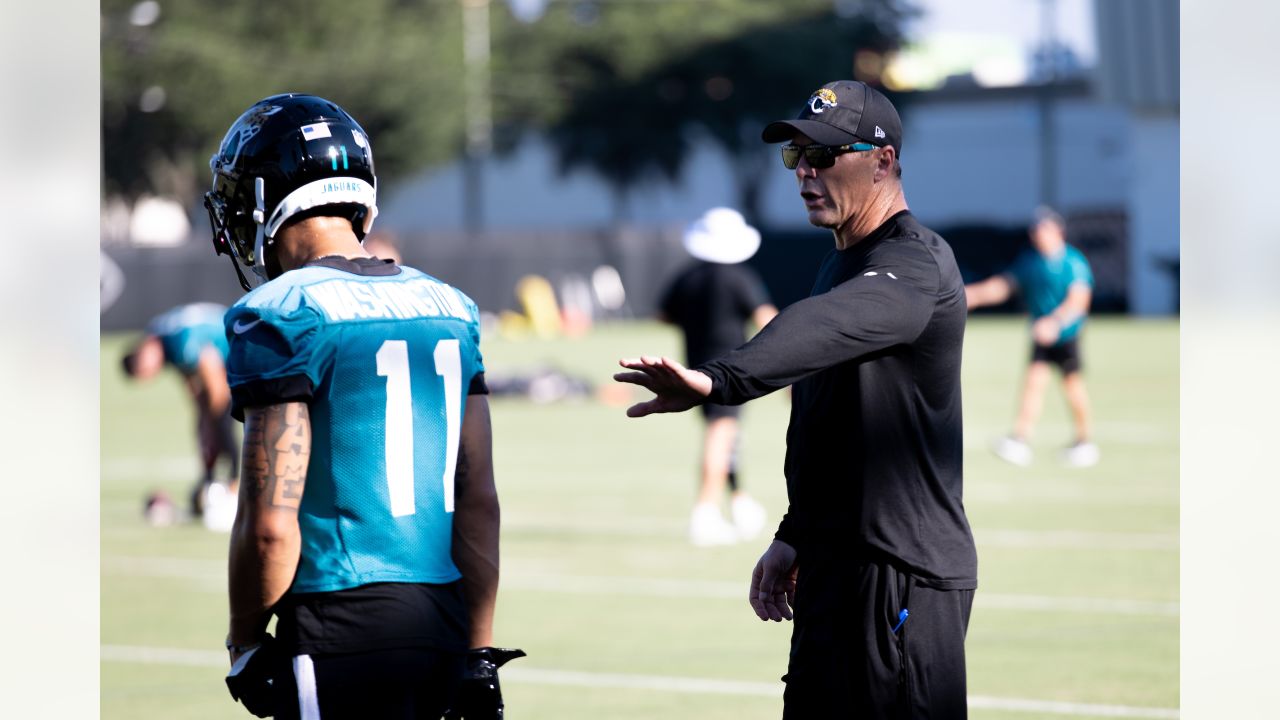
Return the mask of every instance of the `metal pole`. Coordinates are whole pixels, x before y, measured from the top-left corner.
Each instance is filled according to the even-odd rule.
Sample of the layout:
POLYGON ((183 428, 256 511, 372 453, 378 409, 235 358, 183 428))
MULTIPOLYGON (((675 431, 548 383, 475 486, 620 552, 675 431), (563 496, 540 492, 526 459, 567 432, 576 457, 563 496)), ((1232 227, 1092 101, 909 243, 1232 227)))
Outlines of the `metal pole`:
POLYGON ((464 165, 464 225, 468 231, 478 231, 484 224, 483 164, 492 150, 492 109, 490 97, 490 31, 489 16, 490 0, 461 0, 463 15, 463 38, 466 87, 465 91, 466 103, 466 161, 464 165))
POLYGON ((1053 116, 1054 108, 1055 83, 1057 79, 1057 61, 1055 55, 1057 43, 1056 32, 1056 0, 1042 0, 1042 56, 1044 64, 1044 76, 1038 92, 1040 124, 1040 203, 1056 208, 1057 199, 1056 188, 1057 164, 1055 147, 1056 141, 1056 129, 1053 116))

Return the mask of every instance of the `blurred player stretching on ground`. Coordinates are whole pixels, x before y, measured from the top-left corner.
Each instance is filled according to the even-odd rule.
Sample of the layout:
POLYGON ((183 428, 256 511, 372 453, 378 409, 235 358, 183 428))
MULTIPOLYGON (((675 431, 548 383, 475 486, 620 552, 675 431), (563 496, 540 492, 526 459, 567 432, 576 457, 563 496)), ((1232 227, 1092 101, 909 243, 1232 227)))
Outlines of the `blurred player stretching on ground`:
POLYGON ((196 432, 203 473, 190 495, 191 514, 197 518, 203 515, 207 499, 212 500, 216 513, 227 503, 217 501, 227 491, 222 487, 216 497, 208 497, 214 489, 214 472, 219 458, 225 457, 229 464, 227 484, 233 494, 239 471, 239 450, 232 424, 225 364, 228 348, 223 325, 224 306, 212 303, 192 303, 173 308, 149 321, 143 336, 123 359, 122 366, 127 376, 140 382, 154 378, 168 363, 183 375, 185 387, 196 408, 197 420, 196 432))

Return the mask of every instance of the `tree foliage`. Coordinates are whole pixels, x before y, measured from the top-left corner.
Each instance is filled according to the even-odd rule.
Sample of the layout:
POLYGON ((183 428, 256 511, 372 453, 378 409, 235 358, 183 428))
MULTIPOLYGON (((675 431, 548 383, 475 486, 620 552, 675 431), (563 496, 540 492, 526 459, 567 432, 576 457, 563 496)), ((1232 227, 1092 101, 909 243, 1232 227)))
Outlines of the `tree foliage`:
POLYGON ((378 175, 391 176, 450 158, 462 135, 463 100, 460 10, 457 2, 384 0, 295 0, 202 2, 198 0, 164 0, 160 18, 151 26, 137 27, 128 22, 133 1, 105 0, 102 5, 102 95, 104 192, 132 197, 151 191, 191 201, 207 181, 207 162, 228 127, 248 106, 265 96, 282 92, 308 92, 326 97, 349 109, 376 141, 378 175), (139 98, 152 86, 164 89, 164 106, 146 113, 139 98))
MULTIPOLYGON (((807 93, 827 80, 852 76, 857 51, 881 52, 897 46, 904 0, 582 0, 550 0, 540 20, 526 24, 513 19, 504 0, 491 0, 491 96, 498 152, 513 146, 525 132, 547 132, 555 142, 563 170, 587 167, 602 175, 623 198, 626 190, 647 177, 677 177, 693 137, 708 137, 748 163, 762 122, 792 115, 807 93)), ((272 2, 164 0, 158 20, 142 28, 129 23, 135 0, 102 0, 102 133, 104 193, 132 197, 153 192, 193 202, 207 183, 207 160, 232 121, 254 101, 276 92, 310 92, 332 99, 350 110, 374 138, 379 176, 386 179, 462 156, 469 94, 484 89, 467 86, 463 54, 462 0, 276 0, 272 2), (156 88, 164 90, 161 107, 144 107, 143 96, 156 88)), ((742 167, 744 209, 751 212, 751 168, 742 167)))
POLYGON ((845 78, 877 80, 876 62, 901 43, 901 23, 913 10, 898 0, 867 0, 839 3, 799 0, 787 3, 758 3, 709 0, 705 2, 603 3, 591 32, 570 32, 566 27, 575 23, 569 5, 539 21, 558 29, 561 42, 541 48, 532 39, 549 28, 523 28, 529 42, 513 42, 514 54, 525 58, 519 65, 551 67, 553 74, 541 84, 539 97, 513 97, 527 105, 525 114, 541 118, 549 127, 563 171, 585 166, 603 176, 621 193, 646 177, 676 178, 693 137, 709 137, 739 161, 740 204, 749 216, 755 215, 759 170, 750 164, 758 158, 759 132, 767 121, 794 116, 810 91, 831 80, 845 78), (870 67, 855 67, 860 52, 870 67))

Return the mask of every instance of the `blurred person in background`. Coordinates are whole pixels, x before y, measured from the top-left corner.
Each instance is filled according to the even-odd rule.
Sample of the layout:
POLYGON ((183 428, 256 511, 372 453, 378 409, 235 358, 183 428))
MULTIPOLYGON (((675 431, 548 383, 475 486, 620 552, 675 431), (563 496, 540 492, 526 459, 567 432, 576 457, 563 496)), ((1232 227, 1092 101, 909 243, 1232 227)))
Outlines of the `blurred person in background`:
MULTIPOLYGON (((670 283, 660 299, 659 319, 677 325, 683 333, 687 366, 694 366, 712 360, 745 343, 747 322, 762 329, 777 313, 760 276, 744 262, 756 253, 760 245, 760 234, 734 209, 719 207, 711 209, 686 229, 682 242, 696 262, 679 273, 670 283)), ((737 459, 740 439, 739 417, 742 406, 705 403, 700 406, 705 423, 699 493, 690 519, 689 538, 695 546, 725 545, 756 537, 763 529, 767 518, 763 506, 742 490, 737 459), (730 523, 722 513, 720 504, 726 488, 730 491, 730 523)))
MULTIPOLYGON (((239 471, 240 453, 230 413, 230 397, 225 366, 228 350, 223 324, 225 306, 213 303, 193 303, 175 307, 152 319, 147 325, 142 336, 121 360, 125 376, 143 383, 157 376, 167 364, 182 374, 185 388, 196 409, 196 436, 203 473, 189 494, 190 512, 193 517, 203 518, 208 510, 207 524, 218 529, 228 530, 235 508, 234 498, 239 471), (226 458, 228 467, 225 483, 215 482, 215 472, 219 458, 226 458)), ((148 500, 148 517, 159 518, 168 499, 157 493, 148 500)))
POLYGON ((763 130, 764 142, 782 142, 782 164, 793 172, 811 224, 832 230, 835 244, 823 262, 810 297, 790 305, 746 344, 719 358, 690 369, 664 357, 625 358, 615 379, 649 388, 657 397, 629 408, 628 416, 684 411, 705 402, 739 404, 793 384, 785 469, 790 505, 771 543, 753 570, 748 600, 761 620, 795 619, 784 694, 784 718, 967 718, 965 639, 977 581, 977 553, 962 502, 963 443, 960 374, 966 312, 962 279, 949 245, 909 212, 901 183, 902 126, 897 111, 885 96, 859 81, 835 81, 816 90, 803 105, 797 119, 773 122, 763 130))
POLYGON ((1091 409, 1082 373, 1080 337, 1090 307, 1094 281, 1089 263, 1080 251, 1065 242, 1065 223, 1061 215, 1046 206, 1037 209, 1029 233, 1031 244, 1004 273, 965 286, 968 309, 1004 303, 1015 293, 1019 293, 1026 304, 1031 318, 1032 349, 1022 388, 1019 409, 1012 432, 995 443, 992 450, 1005 461, 1021 466, 1029 466, 1034 454, 1029 443, 1042 410, 1044 397, 1054 366, 1062 373, 1063 389, 1074 421, 1075 439, 1063 453, 1063 461, 1074 467, 1089 467, 1100 461, 1100 451, 1091 438, 1091 409))
POLYGON ((313 95, 274 95, 253 105, 232 125, 210 163, 214 186, 206 196, 217 254, 228 254, 243 287, 251 288, 242 266, 261 282, 225 314, 232 414, 245 423, 243 479, 229 555, 229 690, 255 715, 282 718, 454 718, 496 720, 504 711, 496 668, 522 652, 491 647, 498 580, 499 507, 492 464, 491 431, 476 306, 465 294, 417 270, 373 257, 362 245, 377 213, 371 141, 357 122, 336 104, 313 95), (277 616, 276 637, 266 633, 271 615, 277 616))

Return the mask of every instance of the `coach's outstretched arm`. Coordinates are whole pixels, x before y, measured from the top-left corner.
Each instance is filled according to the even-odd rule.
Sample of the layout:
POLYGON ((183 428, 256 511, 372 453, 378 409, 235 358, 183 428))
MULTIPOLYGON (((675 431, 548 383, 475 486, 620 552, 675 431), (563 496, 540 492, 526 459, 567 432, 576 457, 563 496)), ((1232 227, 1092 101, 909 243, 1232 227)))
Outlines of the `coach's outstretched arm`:
POLYGON ((891 276, 888 271, 848 280, 826 293, 800 300, 781 312, 751 340, 725 356, 690 370, 667 358, 646 357, 622 360, 621 365, 635 372, 614 374, 614 380, 640 385, 654 392, 657 398, 629 407, 627 415, 638 418, 652 413, 684 411, 704 402, 734 405, 758 398, 819 371, 916 338, 928 324, 936 304, 936 288, 925 278, 891 276))

